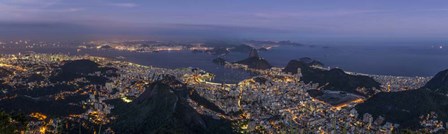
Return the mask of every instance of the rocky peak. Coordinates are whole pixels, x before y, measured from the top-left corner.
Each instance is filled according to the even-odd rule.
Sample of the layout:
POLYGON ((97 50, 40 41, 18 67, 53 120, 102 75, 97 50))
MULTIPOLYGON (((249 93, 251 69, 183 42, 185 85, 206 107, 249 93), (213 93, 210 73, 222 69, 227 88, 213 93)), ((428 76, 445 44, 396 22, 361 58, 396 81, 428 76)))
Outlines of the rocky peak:
POLYGON ((432 89, 430 90, 436 91, 442 93, 448 93, 448 69, 443 71, 442 71, 438 73, 429 81, 428 81, 424 87, 425 88, 432 89))

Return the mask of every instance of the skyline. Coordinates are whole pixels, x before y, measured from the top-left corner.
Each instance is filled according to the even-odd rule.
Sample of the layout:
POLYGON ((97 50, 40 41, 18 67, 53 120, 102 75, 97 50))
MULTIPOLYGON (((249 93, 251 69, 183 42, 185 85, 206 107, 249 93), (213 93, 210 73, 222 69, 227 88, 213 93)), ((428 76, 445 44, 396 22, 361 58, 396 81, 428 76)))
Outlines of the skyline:
POLYGON ((284 1, 280 2, 264 1, 251 2, 241 1, 212 2, 206 1, 189 2, 172 0, 168 1, 106 1, 102 0, 88 1, 83 0, 74 2, 55 0, 39 0, 19 1, 0 1, 0 35, 5 39, 22 37, 42 39, 55 38, 88 38, 123 38, 154 39, 247 39, 300 40, 341 41, 352 40, 386 40, 443 41, 444 35, 448 34, 448 26, 443 25, 448 21, 448 2, 444 1, 418 2, 390 1, 361 2, 349 0, 335 2, 317 1, 284 1))
POLYGON ((329 1, 319 0, 244 1, 240 0, 214 1, 198 0, 193 1, 177 0, 151 1, 135 0, 0 0, 0 133, 65 134, 89 133, 102 134, 178 133, 197 134, 266 134, 287 133, 302 134, 339 133, 343 134, 398 133, 448 133, 448 39, 448 1, 437 0, 429 1, 382 0, 370 1, 348 0, 329 1))

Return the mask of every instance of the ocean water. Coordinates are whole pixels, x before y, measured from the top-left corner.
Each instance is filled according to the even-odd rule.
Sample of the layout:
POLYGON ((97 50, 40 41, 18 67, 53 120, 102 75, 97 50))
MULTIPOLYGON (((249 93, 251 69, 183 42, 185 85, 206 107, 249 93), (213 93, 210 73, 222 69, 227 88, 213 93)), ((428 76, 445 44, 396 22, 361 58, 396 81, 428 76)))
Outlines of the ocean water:
POLYGON ((319 60, 327 66, 341 68, 348 71, 372 74, 404 76, 434 76, 437 72, 448 69, 448 47, 445 48, 437 46, 419 45, 415 45, 411 46, 338 46, 326 48, 318 47, 280 47, 260 54, 276 66, 285 66, 290 59, 296 59, 302 57, 308 57, 319 60))
POLYGON ((204 53, 194 53, 190 51, 165 51, 154 53, 148 53, 134 52, 111 50, 83 49, 79 52, 77 52, 77 47, 65 46, 62 47, 48 47, 27 49, 18 47, 12 48, 0 49, 0 53, 5 54, 30 53, 30 52, 52 54, 84 55, 98 56, 102 57, 111 58, 116 58, 120 56, 125 58, 123 60, 143 65, 153 66, 158 67, 175 69, 176 68, 181 68, 190 67, 203 69, 216 75, 214 82, 225 83, 236 83, 247 78, 254 75, 243 70, 225 68, 222 66, 214 64, 212 61, 215 57, 215 56, 204 53))
MULTIPOLYGON (((448 69, 448 46, 442 49, 438 46, 420 45, 405 45, 395 46, 391 45, 373 46, 359 46, 354 45, 350 46, 335 46, 325 47, 317 46, 313 47, 309 46, 282 46, 274 48, 268 51, 259 52, 259 55, 267 60, 273 65, 279 67, 283 67, 287 65, 288 61, 304 57, 309 57, 320 61, 330 67, 337 67, 349 71, 372 74, 406 76, 432 76, 438 72, 443 70, 448 69)), ((38 53, 58 53, 74 55, 88 55, 114 58, 122 55, 128 61, 144 65, 150 65, 158 67, 171 68, 196 67, 210 72, 216 74, 215 82, 235 83, 253 75, 241 70, 230 69, 211 63, 213 59, 219 57, 203 53, 194 53, 190 51, 164 51, 156 53, 144 53, 109 50, 83 49, 78 53, 75 46, 65 46, 63 47, 55 47, 29 48, 16 47, 0 49, 0 53, 7 54, 25 53, 31 51, 38 53)), ((234 52, 230 54, 221 57, 229 61, 237 61, 246 58, 249 54, 234 52)))

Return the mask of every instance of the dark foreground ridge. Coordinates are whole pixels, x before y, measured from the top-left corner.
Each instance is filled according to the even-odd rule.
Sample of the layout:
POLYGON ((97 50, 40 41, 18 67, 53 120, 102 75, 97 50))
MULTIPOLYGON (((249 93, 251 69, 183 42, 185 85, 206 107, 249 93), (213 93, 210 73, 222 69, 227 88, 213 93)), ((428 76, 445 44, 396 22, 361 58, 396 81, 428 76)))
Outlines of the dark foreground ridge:
POLYGON ((441 89, 448 89, 448 86, 446 82, 448 78, 447 70, 444 71, 440 72, 433 78, 422 88, 414 90, 399 92, 379 93, 372 97, 364 103, 356 106, 356 108, 361 115, 365 113, 371 113, 374 117, 381 116, 385 117, 387 121, 394 123, 399 123, 401 128, 405 128, 416 129, 421 127, 419 123, 419 117, 427 114, 434 111, 437 115, 437 119, 445 122, 448 121, 448 97, 442 93, 446 93, 446 90, 441 89))
POLYGON ((427 83, 424 87, 425 88, 431 89, 436 92, 443 94, 447 94, 448 92, 448 69, 443 71, 442 71, 438 73, 429 81, 427 83))
MULTIPOLYGON (((202 115, 196 112, 196 110, 188 104, 187 99, 189 91, 185 86, 172 87, 166 82, 172 81, 176 81, 172 79, 173 80, 164 80, 153 83, 147 87, 144 93, 129 105, 122 107, 118 107, 115 111, 118 115, 117 123, 112 124, 117 133, 232 133, 230 121, 219 119, 214 119, 210 117, 202 115)), ((212 107, 209 109, 214 109, 218 112, 223 112, 213 104, 213 103, 205 101, 200 103, 204 103, 209 105, 204 107, 212 107)), ((200 96, 194 94, 193 100, 201 100, 200 96)))

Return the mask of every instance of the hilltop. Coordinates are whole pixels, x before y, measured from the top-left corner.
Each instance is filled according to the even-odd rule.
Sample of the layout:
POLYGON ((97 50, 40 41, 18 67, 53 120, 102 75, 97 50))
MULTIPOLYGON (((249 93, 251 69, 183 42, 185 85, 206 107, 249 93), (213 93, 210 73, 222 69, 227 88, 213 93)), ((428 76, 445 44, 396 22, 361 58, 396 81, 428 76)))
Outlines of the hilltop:
POLYGON ((298 73, 298 69, 300 68, 302 76, 301 80, 307 83, 317 83, 325 88, 323 89, 330 90, 343 91, 360 95, 365 96, 370 96, 374 94, 373 88, 380 89, 380 83, 376 82, 373 78, 366 76, 355 75, 351 75, 346 73, 341 69, 335 68, 329 70, 325 70, 312 67, 310 66, 319 64, 319 65, 323 65, 321 63, 313 60, 300 60, 302 61, 295 60, 291 60, 288 64, 283 71, 294 74, 298 73), (363 91, 358 91, 357 88, 360 88, 363 87, 367 90, 363 91))
MULTIPOLYGON (((113 111, 118 114, 118 120, 113 125, 117 132, 130 133, 224 133, 232 133, 232 130, 230 126, 230 121, 220 119, 216 119, 200 114, 192 107, 187 103, 188 90, 185 86, 175 87, 171 87, 169 83, 178 83, 173 79, 158 81, 147 86, 144 92, 136 99, 131 104, 120 107, 113 111)), ((196 95, 192 96, 192 100, 197 101, 201 98, 196 92, 196 95)), ((203 105, 206 100, 202 99, 199 103, 203 105)), ((214 103, 211 103, 207 107, 213 107, 214 103)), ((221 109, 217 108, 218 112, 221 109)))
POLYGON ((263 70, 272 68, 272 65, 266 60, 260 57, 259 57, 258 53, 256 49, 252 49, 249 54, 249 57, 243 60, 235 62, 236 63, 246 65, 250 68, 255 69, 261 69, 263 70))
POLYGON ((416 129, 421 127, 419 123, 420 119, 419 118, 420 116, 428 114, 430 112, 435 112, 438 116, 437 118, 445 122, 448 121, 448 96, 444 95, 448 86, 446 82, 448 77, 447 70, 440 72, 433 77, 425 86, 419 89, 399 92, 387 92, 379 93, 375 95, 362 104, 357 105, 356 108, 360 113, 369 113, 376 117, 381 115, 381 116, 385 117, 387 121, 400 124, 402 128, 407 128, 416 129))
POLYGON ((443 94, 447 94, 448 92, 448 69, 443 71, 442 71, 438 73, 429 81, 427 83, 424 87, 425 88, 431 89, 436 92, 443 94))

